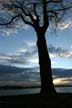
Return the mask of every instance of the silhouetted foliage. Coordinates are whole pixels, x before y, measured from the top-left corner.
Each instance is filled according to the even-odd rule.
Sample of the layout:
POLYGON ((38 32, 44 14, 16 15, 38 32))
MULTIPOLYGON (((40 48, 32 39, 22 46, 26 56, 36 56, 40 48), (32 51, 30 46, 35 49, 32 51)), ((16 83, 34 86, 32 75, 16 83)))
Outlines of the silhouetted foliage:
MULTIPOLYGON (((58 23, 62 21, 62 22, 66 19, 62 19, 64 15, 66 15, 66 13, 64 13, 70 11, 71 7, 72 9, 72 4, 71 0, 3 0, 1 1, 0 2, 0 25, 3 25, 7 27, 7 28, 16 27, 18 22, 19 24, 21 20, 26 24, 27 24, 33 27, 37 35, 37 44, 39 56, 40 73, 41 81, 41 93, 43 94, 52 93, 56 93, 56 92, 53 85, 52 77, 51 66, 51 62, 48 51, 46 43, 45 34, 50 24, 54 24, 55 23, 56 27, 58 23)), ((64 17, 67 18, 66 16, 64 17)))

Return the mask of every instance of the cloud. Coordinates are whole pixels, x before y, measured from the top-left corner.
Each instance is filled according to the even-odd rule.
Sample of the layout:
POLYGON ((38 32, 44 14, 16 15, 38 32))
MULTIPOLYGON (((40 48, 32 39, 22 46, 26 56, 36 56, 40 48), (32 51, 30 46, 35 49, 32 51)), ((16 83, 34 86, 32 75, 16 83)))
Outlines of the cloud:
POLYGON ((58 29, 63 30, 69 28, 71 28, 72 26, 72 19, 68 19, 64 22, 60 23, 58 23, 58 29))
POLYGON ((58 55, 52 53, 49 53, 50 58, 54 58, 58 55))
POLYGON ((39 63, 39 59, 37 58, 33 58, 29 60, 30 62, 35 63, 39 63))
MULTIPOLYGON (((18 68, 14 66, 4 65, 0 65, 0 85, 18 85, 22 86, 20 85, 24 86, 29 85, 33 85, 40 84, 40 77, 39 68, 18 68)), ((55 85, 58 84, 58 85, 61 84, 72 84, 72 69, 52 69, 53 81, 55 85)))
MULTIPOLYGON (((39 62, 38 55, 38 50, 36 46, 35 45, 35 41, 27 41, 23 44, 25 44, 25 47, 17 49, 17 51, 13 54, 0 54, 0 63, 5 64, 10 64, 14 65, 18 64, 19 66, 19 64, 24 65, 25 65, 25 66, 29 64, 30 65, 32 65, 33 62, 33 66, 35 64, 36 65, 37 64, 38 66, 39 62)), ((48 49, 49 51, 50 58, 54 58, 58 56, 61 57, 68 58, 72 58, 72 51, 67 51, 69 50, 64 49, 61 47, 56 47, 52 45, 49 45, 48 49)), ((55 64, 54 60, 53 62, 52 60, 52 64, 55 64)))
POLYGON ((26 30, 30 29, 29 28, 29 26, 25 24, 24 23, 23 28, 26 30))
POLYGON ((36 46, 36 42, 32 40, 26 40, 28 41, 24 41, 24 44, 28 47, 35 47, 36 46))
POLYGON ((52 66, 53 65, 57 63, 55 61, 51 61, 52 66))
POLYGON ((31 63, 38 63, 38 60, 37 55, 38 57, 37 52, 37 48, 35 46, 35 42, 33 41, 28 41, 24 43, 26 47, 17 49, 17 51, 13 54, 0 54, 0 63, 5 64, 20 64, 27 65, 31 63), (30 43, 29 44, 29 42, 30 42, 30 43))
POLYGON ((27 49, 25 48, 20 48, 20 50, 19 48, 17 52, 19 53, 23 53, 27 52, 27 49))
MULTIPOLYGON (((3 36, 5 34, 6 36, 11 36, 12 34, 16 34, 18 32, 19 29, 25 29, 25 30, 28 30, 29 29, 29 26, 23 23, 23 21, 21 19, 18 19, 18 20, 17 19, 13 21, 13 25, 12 25, 12 28, 10 29, 8 28, 8 29, 5 28, 5 29, 3 28, 4 30, 2 30, 3 36), (13 29, 14 28, 14 29, 13 29)), ((62 22, 61 23, 58 23, 58 27, 59 29, 63 30, 70 27, 72 27, 72 19, 66 17, 64 17, 65 22, 62 20, 62 22)), ((9 11, 8 10, 5 12, 6 16, 7 14, 10 14, 8 15, 10 17, 11 16, 12 17, 12 14, 14 14, 15 15, 17 13, 15 12, 15 14, 14 14, 14 10, 13 10, 13 13, 12 10, 11 11, 10 10, 9 11)), ((1 0, 1 2, 4 1, 7 2, 11 0, 1 0)), ((3 17, 0 18, 2 20, 4 21, 4 19, 7 19, 5 18, 3 19, 3 17)), ((70 17, 72 18, 72 16, 70 16, 70 14, 69 15, 70 17)), ((64 16, 68 16, 68 14, 64 16)), ((2 9, 5 10, 5 9, 2 9)), ((3 16, 4 16, 4 13, 3 16)), ((1 5, 1 3, 0 4, 1 5)), ((2 12, 2 10, 1 11, 2 12)), ((42 21, 41 22, 42 23, 42 21)), ((53 27, 53 25, 52 26, 53 27)), ((1 6, 2 7, 2 6, 1 6)), ((16 10, 15 11, 16 11, 16 10)), ((35 16, 34 16, 35 17, 35 16)), ((35 18, 36 19, 36 18, 35 18)), ((42 18, 41 18, 42 19, 42 18)), ((10 20, 10 19, 9 20, 10 20)), ((54 20, 53 20, 54 21, 54 20)), ((51 23, 52 24, 52 23, 51 23)), ((54 23, 53 23, 54 24, 54 23)))
POLYGON ((23 61, 20 57, 20 56, 13 55, 9 55, 5 54, 7 55, 3 54, 5 55, 0 55, 0 63, 7 64, 15 64, 13 63, 17 64, 15 63, 19 64, 23 64, 25 62, 26 64, 26 60, 23 61))
POLYGON ((72 84, 72 77, 68 77, 66 78, 55 78, 53 81, 53 83, 58 85, 62 85, 65 84, 63 85, 67 84, 66 85, 68 84, 72 84))
POLYGON ((1 33, 2 31, 2 35, 6 36, 10 36, 13 35, 17 34, 17 30, 12 28, 12 29, 7 28, 9 29, 5 28, 7 29, 2 29, 1 33), (13 33, 14 33, 15 34, 13 34, 13 33))
POLYGON ((66 50, 68 49, 64 49, 61 47, 56 47, 52 45, 49 45, 49 49, 48 47, 49 51, 49 53, 51 58, 58 56, 68 58, 72 58, 72 51, 66 50))
MULTIPOLYGON (((0 74, 0 85, 21 85, 19 86, 23 85, 21 86, 27 86, 28 85, 29 87, 30 83, 32 85, 40 84, 40 74, 38 70, 37 72, 37 69, 39 70, 39 68, 23 68, 19 68, 12 66, 8 66, 0 65, 0 72, 3 74, 0 74), (2 73, 1 71, 2 69, 2 73)), ((53 74, 53 81, 56 86, 57 83, 57 85, 61 84, 59 85, 72 84, 72 69, 54 69, 52 70, 53 74)))
MULTIPOLYGON (((12 36, 17 34, 19 30, 23 29, 24 30, 28 30, 29 28, 29 27, 26 23, 25 25, 21 19, 18 21, 14 21, 12 24, 5 27, 6 26, 0 27, 0 32, 1 32, 3 36, 12 36)), ((3 22, 4 23, 5 20, 6 19, 1 18, 3 19, 0 18, 2 20, 4 20, 4 21, 1 21, 1 24, 3 22)), ((7 20, 6 22, 8 22, 7 20)), ((12 18, 12 15, 11 16, 12 18)))
POLYGON ((0 86, 1 84, 4 85, 13 85, 11 84, 15 85, 16 84, 17 86, 17 82, 20 86, 21 82, 23 82, 23 84, 28 84, 29 86, 30 83, 34 83, 35 85, 35 83, 40 81, 40 75, 38 71, 37 72, 36 68, 18 68, 14 66, 4 65, 0 65, 0 73, 1 71, 0 76, 0 86), (4 82, 6 83, 3 83, 4 82))

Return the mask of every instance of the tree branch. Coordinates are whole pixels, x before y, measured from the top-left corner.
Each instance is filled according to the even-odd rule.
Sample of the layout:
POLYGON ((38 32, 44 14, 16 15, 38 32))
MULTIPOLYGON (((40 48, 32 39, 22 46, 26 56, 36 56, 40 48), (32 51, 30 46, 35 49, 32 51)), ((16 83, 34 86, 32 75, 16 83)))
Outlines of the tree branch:
POLYGON ((49 14, 49 12, 53 13, 51 12, 63 11, 67 10, 71 8, 72 8, 72 5, 67 7, 65 5, 64 7, 60 9, 56 9, 47 11, 49 14))
POLYGON ((14 19, 20 16, 20 14, 17 15, 11 18, 11 20, 5 23, 0 23, 0 25, 8 25, 12 23, 14 19))
POLYGON ((36 3, 34 3, 34 12, 37 19, 38 21, 39 19, 39 17, 36 11, 36 3))
POLYGON ((14 4, 13 3, 13 7, 21 9, 23 13, 27 16, 31 18, 32 21, 34 21, 33 16, 29 13, 26 12, 25 9, 20 6, 18 6, 14 4))
POLYGON ((58 13, 54 11, 50 11, 50 13, 54 14, 54 15, 57 19, 58 13))
POLYGON ((20 15, 24 23, 29 25, 33 27, 35 26, 30 22, 25 20, 25 19, 21 13, 20 15))
POLYGON ((5 23, 0 23, 0 25, 8 25, 12 23, 14 19, 20 16, 24 22, 26 24, 30 25, 34 27, 34 25, 30 22, 25 20, 22 14, 19 13, 19 14, 11 18, 11 20, 5 23))
POLYGON ((43 31, 47 31, 46 30, 48 27, 49 23, 48 19, 47 10, 46 1, 44 0, 43 3, 43 21, 44 23, 42 27, 43 31))
POLYGON ((54 3, 59 3, 63 1, 61 0, 50 0, 45 2, 47 3, 45 4, 54 3))

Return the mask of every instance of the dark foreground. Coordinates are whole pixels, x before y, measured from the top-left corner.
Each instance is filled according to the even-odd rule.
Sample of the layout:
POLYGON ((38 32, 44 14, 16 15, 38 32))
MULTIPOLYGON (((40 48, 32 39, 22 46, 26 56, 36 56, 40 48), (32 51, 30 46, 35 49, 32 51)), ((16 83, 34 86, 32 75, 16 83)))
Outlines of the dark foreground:
POLYGON ((39 94, 34 94, 26 95, 12 96, 6 96, 0 97, 0 108, 5 107, 7 108, 8 106, 10 108, 16 106, 16 107, 20 106, 18 107, 22 106, 24 108, 72 108, 72 94, 70 93, 65 93, 61 94, 63 93, 59 94, 61 93, 54 95, 42 96, 39 94))

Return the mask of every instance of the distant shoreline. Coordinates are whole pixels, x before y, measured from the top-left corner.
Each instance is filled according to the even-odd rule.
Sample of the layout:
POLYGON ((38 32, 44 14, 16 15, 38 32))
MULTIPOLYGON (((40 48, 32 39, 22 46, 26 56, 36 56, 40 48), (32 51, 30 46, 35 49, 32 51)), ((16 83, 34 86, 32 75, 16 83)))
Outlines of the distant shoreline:
MULTIPOLYGON (((36 88, 40 88, 40 86, 0 86, 0 90, 7 90, 20 89, 31 89, 36 88)), ((72 87, 72 85, 55 85, 55 87, 72 87)))

